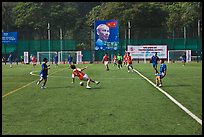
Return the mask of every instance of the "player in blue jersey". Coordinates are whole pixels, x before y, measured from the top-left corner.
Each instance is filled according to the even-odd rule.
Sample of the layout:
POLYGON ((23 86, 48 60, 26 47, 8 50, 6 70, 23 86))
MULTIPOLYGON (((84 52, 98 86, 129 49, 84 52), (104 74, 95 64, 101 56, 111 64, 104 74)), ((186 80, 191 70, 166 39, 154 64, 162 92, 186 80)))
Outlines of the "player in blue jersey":
POLYGON ((72 62, 73 59, 71 55, 69 53, 68 58, 68 64, 71 65, 72 65, 73 61, 72 62))
POLYGON ((12 68, 13 57, 11 52, 9 56, 8 59, 9 57, 10 68, 12 68))
POLYGON ((155 52, 155 53, 151 58, 152 65, 154 69, 156 72, 157 73, 158 73, 157 66, 157 62, 159 59, 158 55, 157 57, 157 52, 155 52))
POLYGON ((54 57, 55 67, 58 66, 58 55, 56 53, 54 57))
POLYGON ((185 67, 186 59, 186 55, 185 52, 182 56, 183 67, 184 65, 185 67))
POLYGON ((48 70, 49 68, 50 70, 49 65, 46 64, 48 60, 46 59, 48 58, 44 58, 43 60, 42 69, 40 72, 40 80, 38 80, 37 85, 39 85, 44 79, 44 82, 41 87, 42 89, 46 88, 45 85, 47 81, 48 70))
POLYGON ((156 86, 162 87, 160 86, 162 86, 162 82, 161 79, 165 77, 167 69, 166 63, 165 65, 163 58, 162 60, 161 58, 160 63, 161 63, 160 68, 160 73, 157 73, 156 76, 156 86))

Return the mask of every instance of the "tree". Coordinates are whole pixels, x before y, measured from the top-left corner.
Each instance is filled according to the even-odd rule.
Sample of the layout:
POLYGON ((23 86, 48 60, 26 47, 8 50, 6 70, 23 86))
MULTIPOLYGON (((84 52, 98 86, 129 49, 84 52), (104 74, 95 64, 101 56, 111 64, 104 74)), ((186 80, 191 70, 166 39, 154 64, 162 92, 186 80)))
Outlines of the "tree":
MULTIPOLYGON (((176 36, 174 37, 182 37, 183 35, 183 28, 184 26, 188 29, 187 30, 191 29, 193 32, 193 28, 195 31, 197 27, 197 22, 200 18, 201 20, 202 10, 202 5, 200 8, 198 2, 175 2, 172 4, 167 6, 168 11, 169 15, 168 15, 166 23, 168 28, 168 30, 170 33, 174 31, 175 31, 176 36)), ((192 31, 191 34, 193 34, 192 31)), ((190 33, 189 34, 190 36, 190 33)))
POLYGON ((11 31, 12 31, 16 29, 14 21, 14 17, 12 13, 12 9, 15 5, 17 3, 13 3, 3 2, 2 5, 2 30, 4 31, 8 31, 6 32, 11 31))

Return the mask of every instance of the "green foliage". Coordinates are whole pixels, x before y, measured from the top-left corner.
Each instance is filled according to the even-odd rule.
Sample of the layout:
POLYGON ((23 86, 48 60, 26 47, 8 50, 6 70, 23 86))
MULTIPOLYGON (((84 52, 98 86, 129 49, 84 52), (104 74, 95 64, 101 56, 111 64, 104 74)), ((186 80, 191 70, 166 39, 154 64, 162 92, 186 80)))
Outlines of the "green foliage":
MULTIPOLYGON (((17 28, 20 30, 36 30, 46 32, 47 25, 48 21, 51 25, 52 33, 52 39, 59 39, 59 28, 63 29, 64 38, 75 38, 88 44, 90 41, 87 36, 87 30, 89 33, 90 27, 93 31, 94 20, 110 20, 114 19, 119 21, 120 27, 120 37, 124 37, 125 30, 127 27, 127 21, 131 22, 132 39, 142 35, 147 36, 150 28, 156 28, 161 29, 170 34, 167 35, 171 36, 172 31, 182 31, 183 27, 186 26, 188 30, 195 30, 197 26, 197 21, 202 19, 202 2, 20 2, 9 4, 4 2, 2 6, 2 26, 3 30, 17 28), (143 33, 143 34, 136 33, 139 31, 143 33)), ((46 38, 46 33, 43 33, 43 37, 46 38)))
POLYGON ((197 23, 198 20, 201 19, 201 7, 198 5, 201 3, 195 2, 176 2, 168 6, 167 9, 169 14, 167 18, 166 24, 167 24, 169 31, 173 31, 175 29, 183 28, 185 26, 187 27, 197 23))

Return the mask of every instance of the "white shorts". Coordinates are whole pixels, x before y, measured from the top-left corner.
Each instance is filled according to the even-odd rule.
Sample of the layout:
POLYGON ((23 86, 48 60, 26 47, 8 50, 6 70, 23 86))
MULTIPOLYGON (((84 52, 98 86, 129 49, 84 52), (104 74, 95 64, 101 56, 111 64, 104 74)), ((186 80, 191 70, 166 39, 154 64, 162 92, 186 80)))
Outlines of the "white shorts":
POLYGON ((86 81, 89 79, 90 79, 88 75, 86 73, 83 77, 83 80, 86 81))
POLYGON ((108 65, 109 62, 108 61, 104 61, 104 65, 108 65))

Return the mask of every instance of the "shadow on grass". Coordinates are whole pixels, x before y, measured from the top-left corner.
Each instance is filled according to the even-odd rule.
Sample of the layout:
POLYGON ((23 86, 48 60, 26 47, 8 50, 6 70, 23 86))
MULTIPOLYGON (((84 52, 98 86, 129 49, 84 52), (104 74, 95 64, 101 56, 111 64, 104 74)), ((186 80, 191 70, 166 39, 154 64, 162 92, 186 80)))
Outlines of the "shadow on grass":
POLYGON ((192 85, 182 84, 175 84, 173 85, 164 85, 164 87, 183 87, 190 86, 192 85))
POLYGON ((64 86, 60 86, 56 87, 49 87, 49 89, 61 89, 66 88, 64 89, 70 88, 74 88, 74 86, 68 86, 62 87, 64 86))

